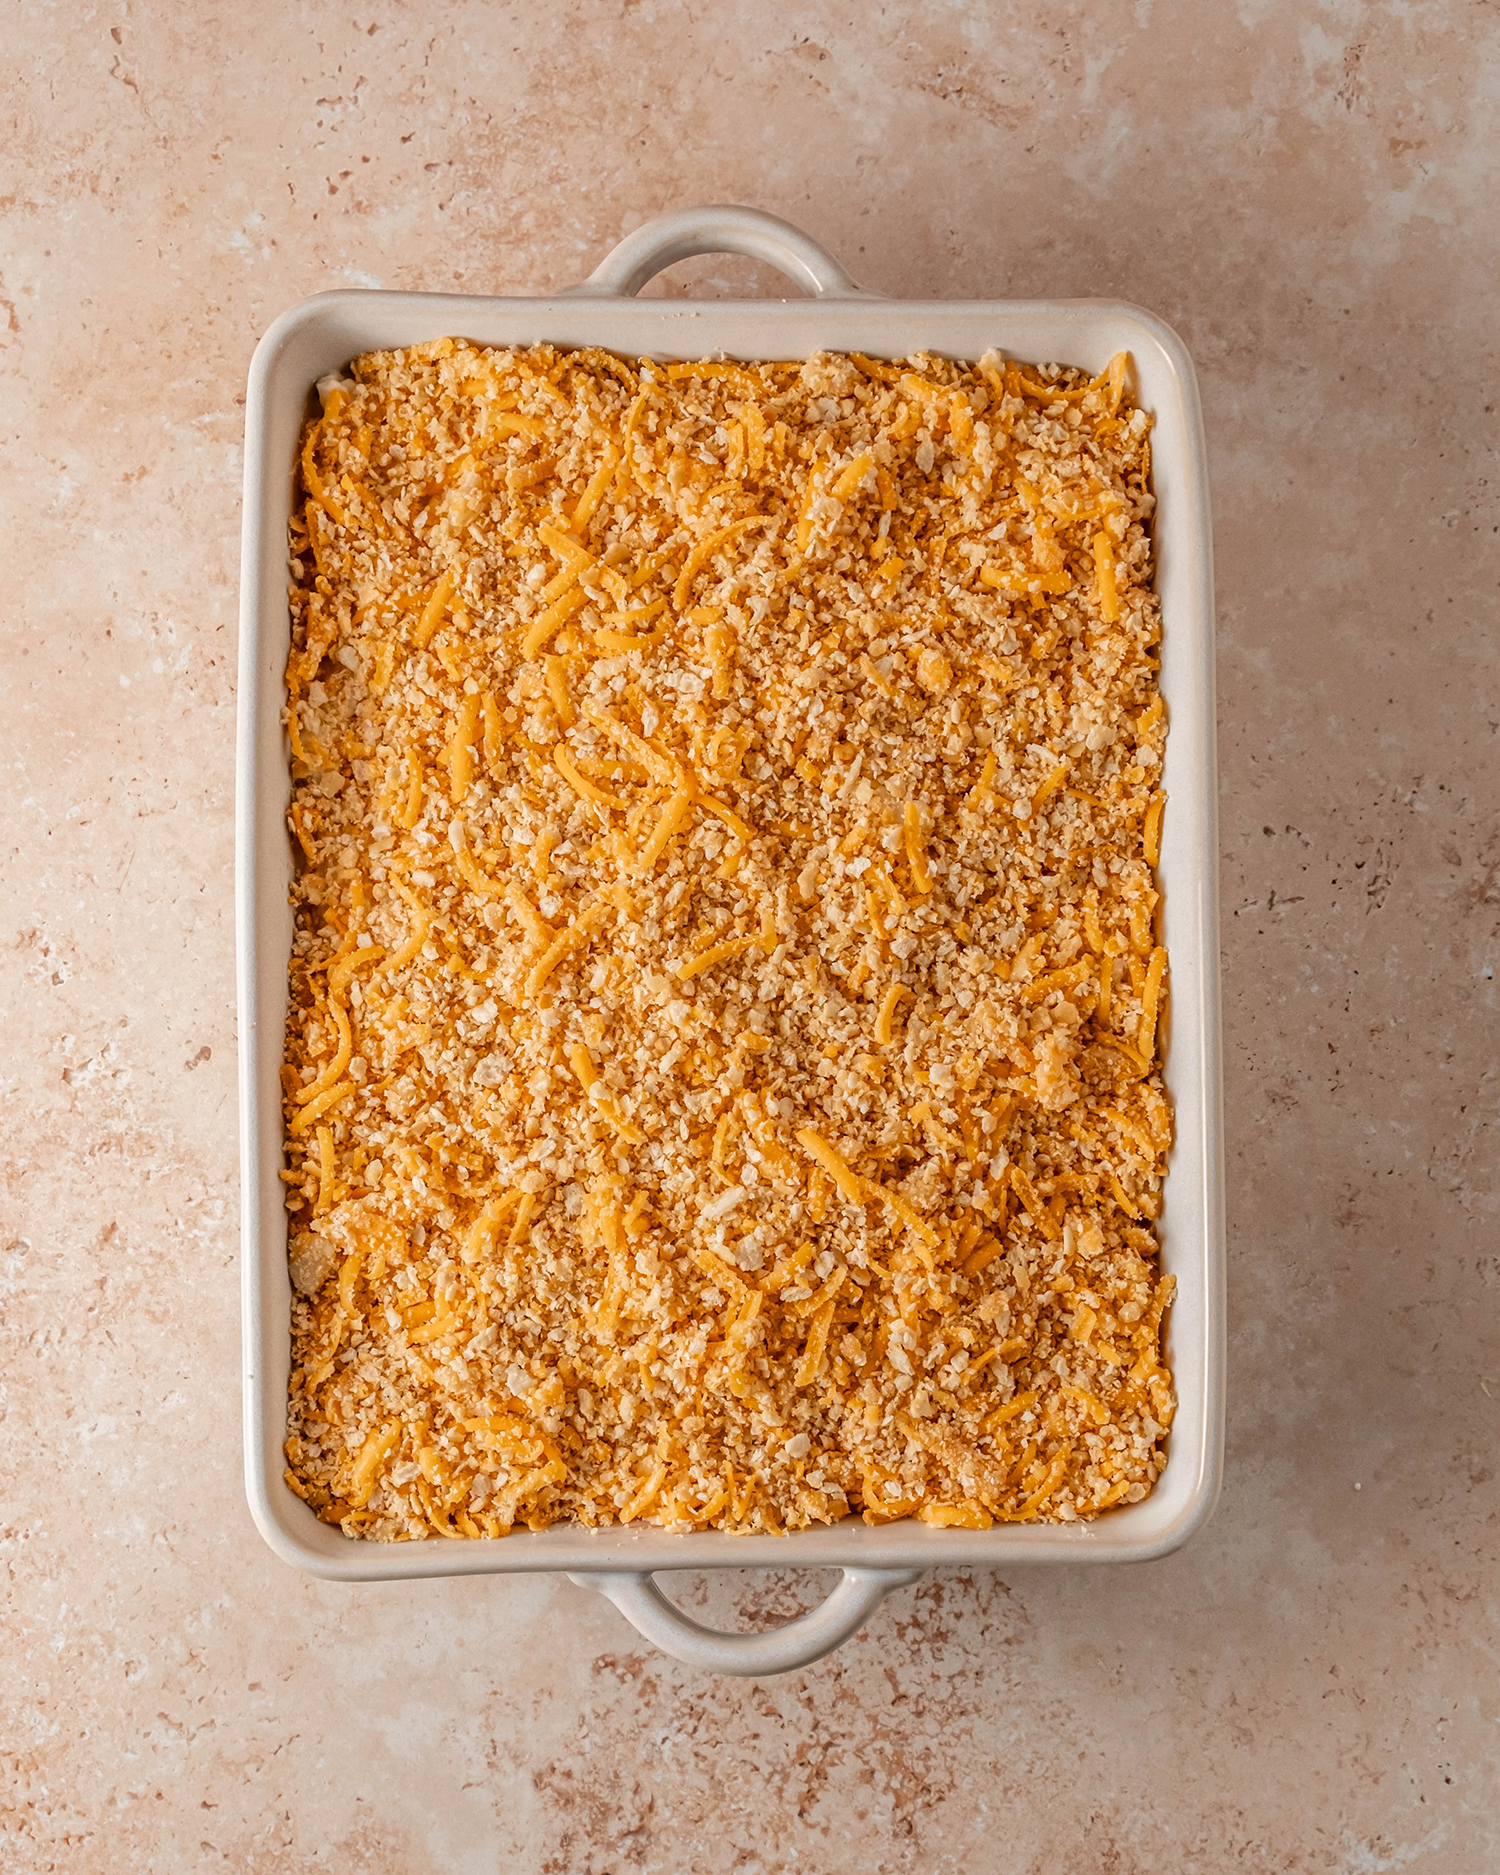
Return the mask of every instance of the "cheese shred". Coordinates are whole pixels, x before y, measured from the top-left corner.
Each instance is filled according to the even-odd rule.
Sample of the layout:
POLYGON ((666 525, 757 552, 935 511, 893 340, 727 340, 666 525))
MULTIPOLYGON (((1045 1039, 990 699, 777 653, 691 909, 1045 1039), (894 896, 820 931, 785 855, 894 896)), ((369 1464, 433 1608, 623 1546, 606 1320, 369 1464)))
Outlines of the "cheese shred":
POLYGON ((492 348, 450 339, 355 359, 300 438, 287 705, 295 919, 282 1076, 292 1342, 286 1449, 288 1489, 350 1537, 481 1542, 561 1522, 780 1533, 853 1516, 957 1530, 1107 1515, 1155 1487, 1176 1403, 1162 1337, 1173 1293, 1155 1242, 1173 1121, 1159 1060, 1170 1043, 1168 954, 1157 941, 1167 722, 1156 679, 1159 609, 1151 584, 1149 415, 1132 404, 1124 355, 1094 374, 1004 359, 627 360, 597 349, 492 348))

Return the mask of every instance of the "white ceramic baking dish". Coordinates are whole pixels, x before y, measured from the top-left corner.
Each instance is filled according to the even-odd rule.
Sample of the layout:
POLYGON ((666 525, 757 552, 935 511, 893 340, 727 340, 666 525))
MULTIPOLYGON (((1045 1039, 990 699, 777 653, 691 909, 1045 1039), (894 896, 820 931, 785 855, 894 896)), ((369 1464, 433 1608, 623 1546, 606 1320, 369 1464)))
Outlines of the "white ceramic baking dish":
POLYGON ((248 1500, 259 1530, 280 1557, 321 1577, 353 1582, 477 1573, 559 1570, 602 1590, 655 1645, 682 1660, 726 1673, 766 1675, 806 1664, 854 1633, 888 1592, 933 1567, 1144 1561, 1178 1548, 1207 1519, 1220 1484, 1224 1329, 1212 593, 1209 503, 1199 402, 1191 360, 1173 331, 1134 305, 1102 301, 900 302, 861 292, 828 255, 790 225, 747 209, 711 207, 663 216, 623 241, 584 284, 552 298, 493 298, 343 290, 309 298, 277 319, 255 351, 248 385, 238 722, 237 915, 243 1205, 242 1246, 245 1447, 248 1500), (1100 368, 1121 348, 1133 354, 1140 402, 1154 415, 1157 581, 1164 612, 1161 683, 1170 714, 1160 879, 1173 985, 1164 1064, 1178 1123, 1160 1228, 1164 1267, 1178 1278, 1168 1351, 1180 1400, 1163 1478, 1145 1501, 1080 1524, 999 1525, 985 1532, 854 1521, 779 1537, 562 1526, 490 1540, 385 1545, 348 1539, 318 1519, 283 1483, 290 1298, 281 1180, 280 1064, 292 919, 287 892, 292 863, 284 818, 290 786, 282 717, 288 636, 287 531, 299 434, 315 381, 365 350, 411 345, 449 334, 497 345, 603 346, 629 356, 789 358, 828 348, 899 358, 918 348, 972 360, 992 346, 1023 360, 1100 368), (688 1568, 790 1566, 844 1570, 834 1595, 798 1622, 758 1635, 712 1634, 661 1596, 651 1572, 688 1568), (745 254, 778 266, 807 296, 791 300, 702 302, 633 298, 652 276, 675 261, 709 251, 745 254))

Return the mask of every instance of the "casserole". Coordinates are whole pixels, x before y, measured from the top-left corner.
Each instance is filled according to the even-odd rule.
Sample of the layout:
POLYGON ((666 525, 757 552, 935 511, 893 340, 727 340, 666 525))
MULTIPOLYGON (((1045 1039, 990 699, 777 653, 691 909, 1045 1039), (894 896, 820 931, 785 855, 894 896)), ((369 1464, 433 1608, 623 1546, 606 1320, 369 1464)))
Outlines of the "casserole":
POLYGON ((327 1578, 353 1580, 559 1568, 602 1589, 657 1646, 689 1662, 735 1673, 781 1672, 816 1658, 857 1628, 884 1594, 936 1564, 992 1565, 1030 1560, 1143 1560, 1177 1547, 1207 1516, 1217 1489, 1221 1446, 1223 1304, 1216 936, 1211 577, 1201 422, 1190 361, 1173 333, 1134 307, 1096 303, 898 303, 860 293, 828 255, 787 225, 746 210, 709 208, 663 218, 622 242, 584 286, 546 301, 341 291, 311 299, 277 320, 256 351, 249 384, 242 606, 238 847, 247 1488, 254 1519, 278 1555, 327 1578), (628 355, 788 357, 823 349, 899 358, 919 348, 974 359, 988 348, 1100 370, 1116 351, 1133 353, 1141 404, 1154 415, 1157 584, 1165 619, 1160 684, 1171 718, 1163 778, 1170 801, 1158 869, 1175 990, 1162 1056, 1178 1119, 1161 1227, 1162 1269, 1178 1282, 1167 1346, 1180 1398, 1165 1474, 1148 1499, 1089 1523, 968 1529, 845 1523, 780 1537, 556 1526, 492 1541, 382 1545, 358 1543, 321 1523, 282 1481, 290 1301, 280 1174, 279 1064, 293 919, 286 899, 291 863, 283 822, 289 788, 281 719, 288 627, 284 562, 299 432, 313 383, 364 350, 412 345, 450 334, 493 345, 599 346, 628 355), (671 1608, 650 1578, 655 1569, 786 1564, 845 1569, 845 1582, 821 1608, 785 1629, 758 1636, 711 1636, 671 1608), (631 297, 654 272, 691 253, 741 251, 780 266, 811 294, 806 301, 641 304, 631 297))

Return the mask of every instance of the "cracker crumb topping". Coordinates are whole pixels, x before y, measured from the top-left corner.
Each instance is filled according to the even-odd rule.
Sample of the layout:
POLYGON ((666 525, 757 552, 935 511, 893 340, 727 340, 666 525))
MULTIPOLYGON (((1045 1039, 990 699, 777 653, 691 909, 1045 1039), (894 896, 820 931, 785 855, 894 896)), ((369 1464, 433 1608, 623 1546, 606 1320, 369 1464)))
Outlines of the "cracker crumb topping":
POLYGON ((954 1525, 1089 1518, 1152 1489, 1176 1402, 1161 1343, 1171 1292, 1153 1231, 1173 1125, 1157 1062, 1167 956, 1154 939, 1165 714, 1156 679, 1160 613, 1151 585, 1149 417, 1129 400, 1124 356, 1097 378, 1056 366, 819 354, 802 363, 632 362, 601 351, 501 350, 448 340, 357 358, 306 427, 291 540, 290 829, 299 858, 284 1079, 293 1347, 286 1481, 326 1520, 364 1538, 494 1537, 563 1520, 778 1532, 850 1516, 954 1525))

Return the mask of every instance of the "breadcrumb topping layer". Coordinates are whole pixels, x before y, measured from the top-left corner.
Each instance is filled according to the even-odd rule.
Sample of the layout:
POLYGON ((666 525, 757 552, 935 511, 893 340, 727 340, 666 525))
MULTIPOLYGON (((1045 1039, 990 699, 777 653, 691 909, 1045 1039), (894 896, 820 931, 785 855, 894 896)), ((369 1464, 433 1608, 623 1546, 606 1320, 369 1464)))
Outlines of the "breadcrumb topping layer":
POLYGON ((1153 1487, 1174 1409, 1155 1232, 1173 1123, 1157 1065, 1167 957, 1154 938, 1165 716, 1156 678, 1148 416, 1130 402, 1126 357, 1095 379, 1067 368, 818 354, 804 363, 630 362, 600 351, 497 350, 452 340, 357 359, 306 428, 291 543, 293 646, 287 669, 297 916, 283 1074, 293 1310, 287 1482, 330 1523, 377 1540, 494 1537, 563 1520, 776 1532, 849 1516, 950 1525, 1089 1518, 1153 1487))

